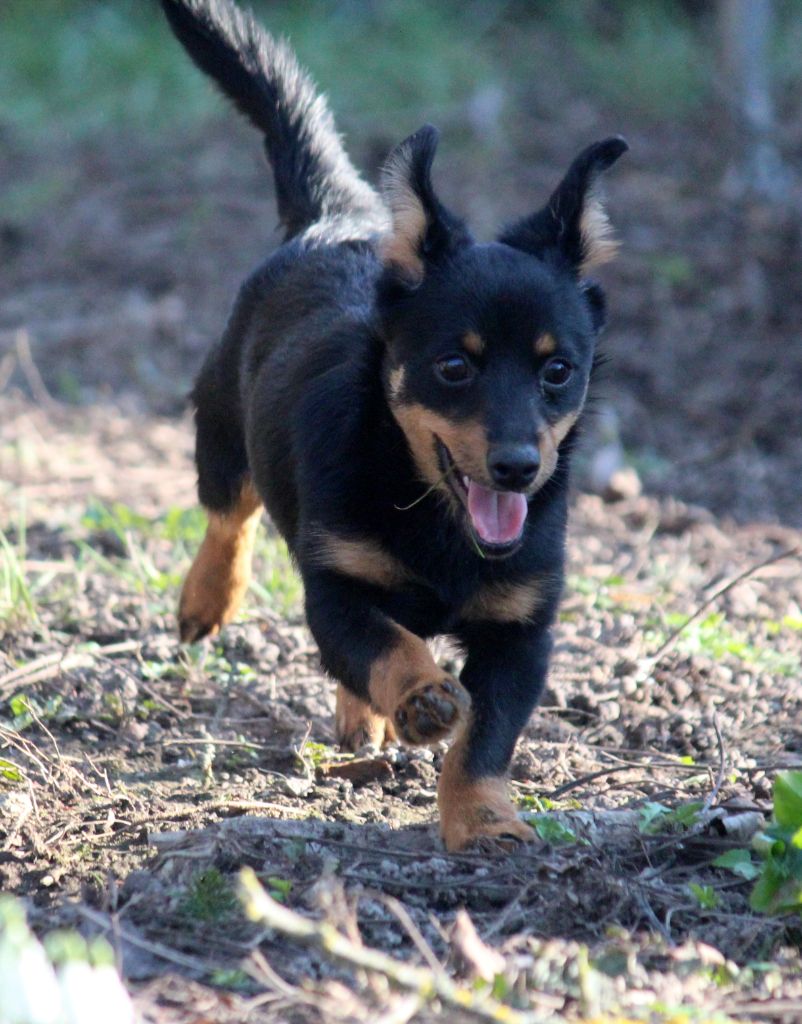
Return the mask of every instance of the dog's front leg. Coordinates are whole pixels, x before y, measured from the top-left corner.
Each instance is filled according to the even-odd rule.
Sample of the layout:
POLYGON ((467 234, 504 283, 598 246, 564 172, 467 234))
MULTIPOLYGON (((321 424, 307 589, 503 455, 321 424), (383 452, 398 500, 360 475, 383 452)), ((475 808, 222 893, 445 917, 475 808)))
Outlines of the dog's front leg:
POLYGON ((448 851, 458 851, 483 838, 529 840, 535 837, 532 829, 520 820, 508 794, 507 772, 516 741, 539 697, 545 680, 551 643, 547 626, 486 624, 470 628, 459 634, 469 653, 460 680, 471 695, 472 707, 463 729, 446 755, 438 787, 438 800, 443 838, 448 851))
MULTIPOLYGON (((437 665, 423 639, 401 626, 375 606, 375 589, 336 571, 301 565, 305 588, 307 621, 319 647, 324 668, 341 683, 357 702, 351 721, 358 722, 360 714, 370 710, 387 718, 399 738, 410 744, 430 744, 448 737, 466 717, 471 700, 461 684, 437 665)), ((348 725, 338 724, 340 741, 349 747, 354 745, 348 725)), ((347 704, 341 699, 338 703, 342 709, 347 704)))

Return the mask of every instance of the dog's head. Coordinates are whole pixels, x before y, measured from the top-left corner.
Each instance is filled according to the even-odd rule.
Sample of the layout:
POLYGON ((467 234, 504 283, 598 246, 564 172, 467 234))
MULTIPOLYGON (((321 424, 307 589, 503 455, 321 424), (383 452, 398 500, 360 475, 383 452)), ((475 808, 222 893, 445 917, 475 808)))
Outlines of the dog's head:
POLYGON ((585 281, 587 271, 611 258, 616 248, 594 185, 599 175, 628 148, 621 138, 612 138, 588 147, 578 156, 544 208, 507 229, 494 244, 475 244, 465 225, 440 203, 431 184, 431 167, 437 142, 436 130, 425 126, 394 150, 384 167, 384 195, 392 215, 392 228, 381 245, 384 268, 378 295, 379 314, 387 348, 385 386, 390 409, 403 431, 420 475, 445 496, 483 553, 499 557, 513 553, 522 540, 530 498, 550 480, 559 462, 560 448, 574 426, 585 402, 597 336, 605 321, 605 300, 599 285, 585 281))

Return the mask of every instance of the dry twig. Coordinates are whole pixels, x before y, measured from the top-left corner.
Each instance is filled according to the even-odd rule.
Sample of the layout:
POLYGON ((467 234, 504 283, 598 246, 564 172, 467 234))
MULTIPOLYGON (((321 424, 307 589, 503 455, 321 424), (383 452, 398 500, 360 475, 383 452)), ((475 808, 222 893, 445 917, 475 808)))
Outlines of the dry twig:
POLYGON ((538 1014, 515 1010, 493 998, 456 984, 446 973, 401 962, 379 951, 355 943, 340 932, 328 921, 313 921, 278 903, 268 895, 251 868, 243 868, 239 877, 240 895, 249 918, 306 945, 316 946, 333 958, 350 966, 378 973, 394 986, 416 994, 427 1002, 437 1000, 453 1009, 458 1009, 480 1020, 510 1024, 546 1024, 546 1018, 538 1014))

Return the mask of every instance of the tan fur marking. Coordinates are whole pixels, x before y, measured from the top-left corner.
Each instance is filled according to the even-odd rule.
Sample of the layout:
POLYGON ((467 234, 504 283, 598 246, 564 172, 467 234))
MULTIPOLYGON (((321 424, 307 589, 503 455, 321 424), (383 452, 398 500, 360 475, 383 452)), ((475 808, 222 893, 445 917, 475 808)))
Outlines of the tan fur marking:
POLYGON ((397 402, 404 387, 406 373, 404 368, 399 366, 392 369, 389 373, 388 378, 389 398, 391 402, 397 402))
POLYGON ((325 531, 320 534, 315 553, 315 561, 319 564, 378 586, 389 588, 396 586, 406 580, 410 575, 402 563, 383 550, 377 542, 366 539, 345 538, 325 531))
POLYGON ((225 514, 210 512, 205 536, 188 574, 182 589, 178 612, 180 636, 183 642, 192 642, 205 636, 217 634, 220 628, 235 617, 250 581, 253 546, 262 508, 261 500, 249 477, 243 485, 236 505, 225 514))
POLYGON ((568 414, 553 424, 547 426, 538 433, 538 439, 541 463, 535 482, 535 490, 539 489, 550 478, 556 467, 559 453, 559 447, 578 419, 579 411, 568 414))
POLYGON ((395 623, 397 642, 385 655, 376 660, 371 668, 368 687, 372 706, 378 713, 391 719, 399 739, 408 744, 432 744, 451 735, 461 724, 470 705, 470 698, 466 690, 458 682, 437 666, 427 646, 420 638, 395 623))
POLYGON ((482 839, 533 841, 535 837, 533 830, 519 819, 508 794, 507 780, 503 777, 470 778, 465 771, 464 763, 470 723, 466 721, 465 728, 446 753, 438 786, 438 800, 441 834, 448 852, 457 852, 482 839))
POLYGON ((343 748, 355 752, 367 744, 378 746, 396 741, 396 734, 392 724, 385 716, 378 714, 365 702, 338 683, 336 693, 336 706, 335 715, 336 733, 338 741, 343 748))
POLYGON ((550 333, 546 332, 537 338, 534 345, 535 354, 539 357, 543 358, 551 355, 557 350, 557 344, 555 338, 550 333))
POLYGON ((470 330, 464 334, 462 341, 463 346, 468 353, 475 356, 480 356, 483 352, 485 348, 485 343, 483 338, 476 331, 470 330))
POLYGON ((531 580, 512 583, 498 583, 487 585, 479 590, 461 609, 460 615, 466 621, 531 622, 534 612, 542 602, 542 586, 537 578, 531 580))
POLYGON ((379 712, 391 718, 403 697, 423 680, 431 681, 445 678, 446 674, 437 666, 427 645, 423 640, 400 625, 396 625, 398 640, 391 650, 376 660, 371 667, 368 689, 372 706, 379 712))
POLYGON ((620 245, 613 236, 613 230, 599 196, 591 193, 586 199, 580 221, 580 230, 582 243, 583 259, 578 271, 582 275, 595 268, 612 260, 616 255, 620 245))
MULTIPOLYGON (((434 434, 446 445, 460 470, 479 482, 487 480, 486 463, 488 444, 484 426, 477 421, 453 422, 419 404, 407 404, 397 403, 392 405, 393 414, 404 432, 412 454, 421 475, 426 481, 432 484, 439 482, 443 475, 436 453, 434 434)), ((444 492, 451 495, 451 489, 444 483, 444 492)))
POLYGON ((402 148, 385 167, 382 179, 383 194, 392 214, 392 227, 380 244, 380 254, 384 263, 394 265, 413 283, 419 283, 424 274, 424 266, 419 252, 419 248, 427 227, 426 213, 419 198, 408 183, 411 156, 411 152, 402 148))

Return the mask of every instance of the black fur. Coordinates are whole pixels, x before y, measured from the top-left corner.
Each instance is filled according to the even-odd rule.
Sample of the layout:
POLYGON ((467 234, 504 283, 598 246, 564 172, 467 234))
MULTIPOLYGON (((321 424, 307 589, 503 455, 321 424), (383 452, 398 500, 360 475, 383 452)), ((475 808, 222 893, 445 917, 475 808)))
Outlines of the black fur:
POLYGON ((327 109, 289 53, 227 0, 161 0, 171 25, 195 61, 261 130, 275 173, 279 207, 290 239, 244 284, 221 342, 210 354, 194 388, 200 499, 207 508, 222 513, 231 507, 248 472, 304 576, 308 620, 327 670, 364 699, 372 664, 395 643, 395 622, 422 637, 451 633, 468 655, 461 680, 472 696, 473 714, 465 771, 474 778, 505 773, 515 742, 542 690, 551 646, 550 631, 562 585, 569 457, 574 429, 562 440, 554 471, 528 499, 528 513, 521 538, 501 551, 482 541, 442 480, 430 493, 413 443, 397 415, 399 408, 428 410, 459 430, 479 423, 489 447, 541 444, 544 427, 567 422, 581 411, 606 308, 600 287, 578 280, 577 267, 588 255, 578 224, 593 180, 627 148, 620 138, 596 144, 579 156, 545 208, 507 231, 497 243, 479 245, 437 198, 430 178, 437 133, 427 127, 401 145, 388 160, 387 202, 397 221, 390 234, 417 222, 403 213, 420 205, 425 227, 408 248, 418 275, 388 257, 378 235, 390 224, 387 206, 357 175, 340 145, 327 109), (321 565, 315 551, 321 531, 373 541, 409 571, 409 582, 388 589, 321 565), (505 623, 466 617, 461 612, 483 588, 537 579, 541 598, 532 613, 505 623), (474 375, 465 386, 443 384, 438 362, 456 352, 474 375), (549 389, 543 374, 556 357, 571 364, 574 372, 565 386, 549 389), (460 341, 468 330, 481 336, 483 352, 465 355, 460 341), (556 354, 536 356, 534 342, 544 334, 555 338, 556 354))

